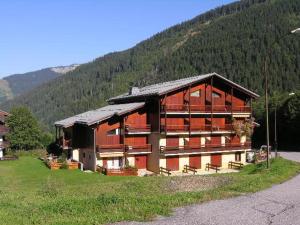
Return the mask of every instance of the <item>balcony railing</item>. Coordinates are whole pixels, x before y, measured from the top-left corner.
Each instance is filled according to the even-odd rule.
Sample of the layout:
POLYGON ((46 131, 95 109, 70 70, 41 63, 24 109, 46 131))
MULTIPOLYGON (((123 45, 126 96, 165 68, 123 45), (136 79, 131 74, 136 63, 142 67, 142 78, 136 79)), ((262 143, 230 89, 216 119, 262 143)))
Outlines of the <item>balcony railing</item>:
POLYGON ((109 153, 120 152, 124 152, 125 148, 124 150, 124 145, 122 144, 114 144, 110 145, 100 145, 96 147, 96 151, 99 153, 109 153))
POLYGON ((161 112, 183 112, 185 113, 190 112, 194 113, 197 112, 202 113, 219 112, 224 112, 228 113, 233 112, 251 112, 251 107, 249 106, 241 106, 221 105, 212 105, 214 106, 208 105, 190 105, 190 106, 187 104, 169 104, 167 105, 162 105, 161 108, 161 112))
POLYGON ((198 145, 184 146, 160 146, 160 152, 163 154, 170 154, 189 153, 207 152, 224 151, 228 151, 233 150, 231 151, 237 150, 250 148, 251 147, 251 143, 249 142, 247 142, 243 144, 237 143, 226 143, 225 145, 215 144, 205 144, 205 146, 198 145))
POLYGON ((188 132, 189 130, 189 125, 170 125, 164 126, 166 125, 161 125, 161 130, 164 132, 188 132))
POLYGON ((164 132, 179 132, 177 133, 184 132, 190 132, 188 131, 195 132, 203 132, 208 131, 206 132, 214 131, 212 132, 221 131, 231 131, 233 130, 233 126, 232 124, 218 125, 194 125, 192 124, 191 126, 187 125, 170 125, 164 126, 166 125, 161 125, 161 131, 164 132))
POLYGON ((128 124, 126 125, 125 126, 125 131, 127 134, 130 133, 147 133, 151 132, 151 125, 149 124, 142 125, 136 124, 128 124))
POLYGON ((152 152, 152 148, 151 144, 145 144, 143 145, 126 145, 125 147, 125 151, 128 153, 136 153, 145 152, 150 153, 152 152))

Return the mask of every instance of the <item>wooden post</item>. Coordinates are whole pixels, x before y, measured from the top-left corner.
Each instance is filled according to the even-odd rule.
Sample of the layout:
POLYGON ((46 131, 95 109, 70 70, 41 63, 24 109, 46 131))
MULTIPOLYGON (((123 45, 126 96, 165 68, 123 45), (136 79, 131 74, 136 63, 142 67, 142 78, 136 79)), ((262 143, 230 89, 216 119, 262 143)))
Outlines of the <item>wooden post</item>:
POLYGON ((122 139, 123 145, 124 159, 123 166, 126 166, 127 158, 127 156, 125 152, 125 135, 126 131, 125 124, 125 116, 123 116, 122 125, 123 132, 122 133, 122 137, 123 141, 122 139))
POLYGON ((233 88, 231 85, 231 114, 233 118, 233 88))
MULTIPOLYGON (((252 102, 253 104, 252 100, 252 96, 250 99, 250 106, 251 118, 253 117, 252 108, 252 102)), ((275 110, 275 112, 276 112, 276 111, 275 110)))
POLYGON ((191 134, 191 103, 190 99, 191 93, 191 85, 189 85, 189 93, 188 91, 189 95, 188 101, 190 102, 188 102, 189 108, 189 137, 191 134))
POLYGON ((164 98, 165 104, 165 111, 164 109, 165 113, 165 133, 167 133, 167 111, 166 107, 167 109, 166 104, 166 100, 167 96, 166 94, 164 98))
POLYGON ((206 97, 207 91, 206 93, 207 86, 207 82, 205 82, 204 91, 204 112, 206 112, 206 97))
POLYGON ((57 126, 55 126, 55 142, 58 143, 57 132, 57 126))
POLYGON ((210 83, 211 87, 211 97, 210 95, 211 99, 211 136, 212 134, 213 128, 212 124, 213 126, 213 77, 211 77, 211 85, 210 83))

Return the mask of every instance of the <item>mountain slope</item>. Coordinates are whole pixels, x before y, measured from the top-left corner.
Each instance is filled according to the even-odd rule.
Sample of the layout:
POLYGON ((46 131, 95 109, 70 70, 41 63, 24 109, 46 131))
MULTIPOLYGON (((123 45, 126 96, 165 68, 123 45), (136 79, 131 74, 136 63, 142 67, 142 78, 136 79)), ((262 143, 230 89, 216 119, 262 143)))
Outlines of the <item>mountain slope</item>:
MULTIPOLYGON (((45 123, 50 125, 56 120, 107 104, 105 100, 111 97, 127 91, 131 85, 142 86, 156 82, 179 78, 202 73, 217 72, 261 94, 263 78, 261 74, 262 64, 267 49, 274 40, 278 40, 279 36, 291 29, 300 25, 300 0, 275 0, 271 1, 255 0, 244 0, 210 11, 191 20, 173 27, 162 32, 126 51, 108 54, 89 63, 80 66, 75 70, 44 85, 38 87, 32 91, 2 105, 6 109, 18 104, 28 105, 38 117, 45 123)), ((278 91, 299 88, 300 81, 299 77, 300 57, 299 49, 300 45, 300 38, 288 37, 277 42, 270 59, 271 90, 277 89, 278 91)))
POLYGON ((22 94, 27 92, 38 86, 56 78, 73 70, 79 65, 75 64, 74 65, 49 68, 39 70, 22 74, 16 74, 5 77, 0 80, 0 102, 11 99, 22 94))

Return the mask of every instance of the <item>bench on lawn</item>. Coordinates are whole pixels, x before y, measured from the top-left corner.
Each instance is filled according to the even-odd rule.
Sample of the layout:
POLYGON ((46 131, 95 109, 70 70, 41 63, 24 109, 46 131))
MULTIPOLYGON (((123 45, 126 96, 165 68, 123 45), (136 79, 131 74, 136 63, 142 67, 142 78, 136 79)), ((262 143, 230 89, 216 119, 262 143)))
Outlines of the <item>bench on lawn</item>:
POLYGON ((230 161, 228 164, 228 168, 234 169, 232 168, 241 169, 242 169, 244 165, 243 163, 239 162, 230 161))
POLYGON ((184 165, 183 173, 188 173, 188 171, 189 171, 193 172, 194 176, 197 172, 197 168, 187 165, 184 165))
POLYGON ((215 170, 217 174, 218 171, 220 171, 220 166, 208 163, 207 162, 205 170, 209 171, 211 169, 215 170))
POLYGON ((171 174, 170 170, 171 172, 171 170, 168 169, 163 167, 160 167, 160 172, 159 170, 160 174, 167 174, 169 177, 171 174))

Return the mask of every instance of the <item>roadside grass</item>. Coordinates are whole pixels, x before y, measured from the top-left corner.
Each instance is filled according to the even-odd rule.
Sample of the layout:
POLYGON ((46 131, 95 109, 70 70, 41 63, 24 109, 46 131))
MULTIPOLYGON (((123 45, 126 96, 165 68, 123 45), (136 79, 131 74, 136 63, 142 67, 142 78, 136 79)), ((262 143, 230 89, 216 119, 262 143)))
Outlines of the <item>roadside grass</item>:
POLYGON ((142 221, 151 219, 157 215, 168 215, 172 208, 206 201, 231 197, 258 191, 279 183, 286 181, 300 172, 300 164, 280 158, 272 161, 271 169, 265 169, 265 164, 253 165, 248 165, 239 173, 210 175, 216 178, 228 178, 230 182, 212 189, 202 191, 180 192, 169 191, 166 187, 176 179, 181 179, 174 177, 109 177, 93 173, 83 173, 79 171, 71 171, 65 170, 51 171, 38 159, 28 156, 23 156, 17 161, 0 162, 0 224, 56 224, 102 224, 128 220, 142 221))

